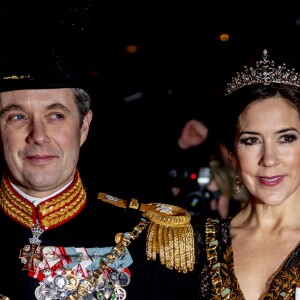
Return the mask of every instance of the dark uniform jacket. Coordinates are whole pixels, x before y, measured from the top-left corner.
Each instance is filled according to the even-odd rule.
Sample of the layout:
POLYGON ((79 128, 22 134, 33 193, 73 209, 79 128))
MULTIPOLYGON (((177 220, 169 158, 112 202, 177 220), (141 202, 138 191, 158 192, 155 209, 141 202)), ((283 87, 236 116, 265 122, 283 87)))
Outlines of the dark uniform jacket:
MULTIPOLYGON (((87 202, 83 209, 73 218, 61 225, 44 231, 40 237, 41 246, 83 247, 87 248, 102 247, 112 247, 116 245, 115 236, 118 233, 132 232, 134 228, 139 222, 142 213, 132 210, 125 210, 97 199, 97 193, 89 192, 87 202)), ((194 299, 194 283, 193 272, 184 273, 169 269, 160 263, 159 258, 154 261, 146 259, 146 229, 128 246, 128 250, 131 255, 133 262, 128 268, 130 273, 130 283, 123 287, 126 292, 125 299, 134 300, 152 300, 167 299, 190 300, 194 299)), ((0 249, 1 267, 0 294, 14 300, 49 299, 38 290, 39 280, 30 276, 28 270, 21 270, 24 266, 19 257, 24 246, 29 244, 29 238, 33 238, 31 230, 1 211, 0 215, 1 233, 1 245, 0 249)), ((95 296, 88 299, 97 299, 95 296)))

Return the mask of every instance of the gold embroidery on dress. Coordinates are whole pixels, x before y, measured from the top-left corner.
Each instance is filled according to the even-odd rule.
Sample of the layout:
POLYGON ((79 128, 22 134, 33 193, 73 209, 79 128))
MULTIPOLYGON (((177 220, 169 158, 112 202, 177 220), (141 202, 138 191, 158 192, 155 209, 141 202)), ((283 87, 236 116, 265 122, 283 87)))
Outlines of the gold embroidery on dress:
POLYGON ((210 272, 212 283, 217 295, 222 299, 229 300, 230 298, 230 281, 228 273, 223 274, 226 276, 226 280, 224 282, 221 276, 221 264, 218 259, 217 246, 218 248, 219 243, 216 237, 216 230, 215 226, 218 222, 218 220, 208 219, 207 221, 205 230, 206 234, 206 245, 207 259, 209 264, 210 272))
POLYGON ((300 280, 300 272, 299 268, 295 267, 292 267, 288 272, 286 271, 280 271, 279 276, 280 274, 280 277, 274 279, 275 285, 271 287, 269 292, 266 296, 270 299, 277 299, 285 300, 294 299, 296 287, 299 286, 300 280))
MULTIPOLYGON (((232 246, 227 247, 226 251, 222 254, 225 261, 225 263, 220 263, 218 260, 217 246, 218 248, 217 231, 218 220, 208 219, 206 226, 206 246, 207 258, 209 265, 214 290, 216 294, 211 299, 217 300, 215 299, 221 300, 225 299, 236 300, 244 299, 239 287, 236 277, 234 277, 230 281, 230 274, 234 274, 233 257, 232 246)), ((269 290, 268 293, 264 299, 273 300, 294 300, 296 287, 300 285, 300 269, 298 265, 292 267, 287 271, 282 270, 276 277, 269 290)))

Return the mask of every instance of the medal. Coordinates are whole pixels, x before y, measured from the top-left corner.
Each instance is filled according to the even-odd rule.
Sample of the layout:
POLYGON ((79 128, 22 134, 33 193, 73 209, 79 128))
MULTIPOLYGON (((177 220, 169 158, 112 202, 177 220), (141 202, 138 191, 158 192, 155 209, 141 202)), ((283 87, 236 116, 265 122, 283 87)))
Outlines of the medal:
POLYGON ((38 222, 37 223, 34 227, 31 228, 31 229, 33 236, 32 238, 29 238, 30 245, 26 245, 21 249, 19 257, 24 265, 23 270, 30 270, 34 271, 35 267, 43 260, 43 257, 41 251, 40 243, 42 242, 39 238, 42 234, 44 231, 40 226, 38 222))
POLYGON ((129 285, 130 281, 130 277, 126 272, 122 271, 120 271, 117 278, 118 283, 123 287, 124 286, 125 286, 129 285))
POLYGON ((124 287, 130 283, 130 277, 128 267, 133 261, 127 249, 133 239, 137 238, 142 231, 148 226, 148 222, 142 217, 139 224, 135 227, 133 232, 127 232, 123 234, 117 234, 116 239, 116 245, 112 247, 99 248, 40 246, 41 242, 40 237, 44 231, 38 223, 31 228, 33 237, 29 239, 29 245, 24 246, 20 251, 19 257, 24 265, 23 270, 29 270, 28 275, 39 280, 39 286, 35 289, 34 293, 36 300, 56 300, 79 299, 94 300, 98 299, 107 300, 125 300, 127 295, 124 287))

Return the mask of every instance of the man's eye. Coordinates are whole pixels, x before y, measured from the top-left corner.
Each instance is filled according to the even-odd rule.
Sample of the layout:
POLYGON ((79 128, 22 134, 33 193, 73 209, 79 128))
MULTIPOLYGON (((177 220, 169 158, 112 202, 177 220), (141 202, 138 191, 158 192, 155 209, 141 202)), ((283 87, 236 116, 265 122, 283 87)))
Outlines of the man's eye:
POLYGON ((62 119, 63 117, 63 115, 58 113, 54 113, 56 114, 53 114, 52 113, 51 118, 56 119, 62 119))
POLYGON ((25 116, 20 114, 16 114, 18 115, 12 115, 7 118, 10 120, 20 120, 25 119, 25 116))

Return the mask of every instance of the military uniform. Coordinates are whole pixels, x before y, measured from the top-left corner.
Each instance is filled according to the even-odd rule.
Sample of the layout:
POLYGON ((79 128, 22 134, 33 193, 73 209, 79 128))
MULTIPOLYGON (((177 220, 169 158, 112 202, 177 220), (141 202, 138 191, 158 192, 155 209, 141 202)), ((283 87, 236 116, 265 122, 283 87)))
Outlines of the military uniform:
POLYGON ((131 209, 123 209, 99 200, 96 193, 89 191, 88 199, 77 171, 75 180, 66 190, 43 202, 36 208, 14 190, 5 176, 2 180, 0 193, 2 210, 0 214, 0 221, 2 228, 2 242, 0 253, 2 264, 2 274, 0 284, 0 291, 3 300, 7 296, 10 300, 31 299, 156 299, 194 299, 193 288, 193 272, 189 271, 185 273, 170 269, 159 260, 147 259, 146 253, 148 220, 142 216, 140 211, 131 209), (127 238, 128 245, 123 253, 115 253, 114 248, 122 236, 127 238), (114 253, 112 261, 107 253, 114 253), (103 263, 107 267, 99 268, 103 263))

